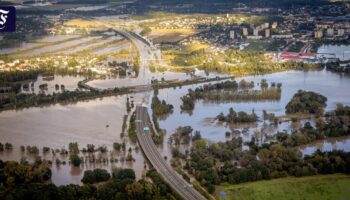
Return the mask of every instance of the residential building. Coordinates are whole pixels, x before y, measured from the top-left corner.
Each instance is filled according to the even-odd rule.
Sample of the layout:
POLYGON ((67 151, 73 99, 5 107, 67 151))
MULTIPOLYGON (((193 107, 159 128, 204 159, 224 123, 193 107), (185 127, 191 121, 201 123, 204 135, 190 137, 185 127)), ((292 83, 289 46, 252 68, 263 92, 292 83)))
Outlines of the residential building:
POLYGON ((243 36, 247 37, 248 35, 248 28, 243 28, 243 36))
POLYGON ((332 28, 328 28, 327 31, 327 36, 334 36, 334 29, 332 28))
POLYGON ((345 32, 344 29, 339 29, 337 30, 338 36, 344 36, 345 32))
POLYGON ((315 32, 315 38, 322 38, 323 36, 323 31, 322 30, 318 30, 316 31, 315 32))
POLYGON ((230 33, 230 37, 231 39, 235 39, 235 31, 231 30, 230 33))
POLYGON ((265 37, 268 38, 270 37, 270 29, 265 29, 265 37))
POLYGON ((257 28, 255 28, 253 32, 254 37, 255 36, 258 36, 259 34, 259 29, 257 28))
POLYGON ((267 28, 269 28, 269 23, 267 21, 265 24, 264 22, 264 26, 265 30, 267 28))
POLYGON ((278 22, 273 22, 272 26, 271 27, 272 29, 276 29, 278 24, 276 23, 278 22))

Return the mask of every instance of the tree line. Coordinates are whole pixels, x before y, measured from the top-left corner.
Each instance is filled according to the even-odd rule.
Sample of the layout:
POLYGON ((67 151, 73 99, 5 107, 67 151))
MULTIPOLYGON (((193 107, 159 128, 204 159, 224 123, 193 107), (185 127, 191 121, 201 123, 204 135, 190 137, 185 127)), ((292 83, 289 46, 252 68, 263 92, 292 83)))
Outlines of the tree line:
POLYGON ((248 82, 243 79, 238 83, 234 80, 230 80, 213 84, 205 84, 194 89, 195 90, 189 89, 187 94, 181 98, 182 102, 181 109, 190 111, 194 109, 196 100, 203 99, 203 100, 219 102, 226 101, 234 102, 247 101, 254 101, 275 100, 279 100, 281 97, 281 91, 282 83, 271 83, 270 87, 265 78, 260 82, 261 90, 254 90, 254 82, 248 82))
POLYGON ((257 150, 252 148, 248 151, 242 151, 242 138, 234 138, 229 141, 209 144, 204 140, 199 140, 195 141, 190 153, 180 156, 184 159, 185 163, 183 167, 187 172, 195 177, 210 193, 214 192, 214 186, 226 182, 232 184, 236 184, 250 181, 265 180, 290 176, 309 176, 319 174, 346 173, 350 173, 350 153, 340 151, 326 152, 317 151, 313 155, 303 157, 297 148, 285 147, 280 144, 266 144, 257 150))
POLYGON ((72 184, 64 186, 59 186, 49 183, 51 176, 51 170, 49 164, 45 162, 41 163, 36 163, 30 164, 26 162, 19 163, 14 161, 8 161, 6 162, 0 161, 0 199, 17 199, 21 200, 36 199, 64 200, 87 199, 94 199, 105 200, 116 199, 121 200, 138 199, 142 200, 165 199, 175 199, 176 195, 171 189, 155 171, 148 171, 147 176, 153 181, 151 182, 145 179, 136 180, 135 172, 131 169, 114 169, 111 176, 103 170, 97 169, 92 174, 89 172, 85 173, 83 180, 89 184, 77 185, 72 184), (104 180, 102 184, 96 185, 90 184, 98 180, 104 180))
POLYGON ((229 112, 226 116, 221 112, 216 118, 217 120, 221 122, 234 123, 241 123, 256 122, 258 121, 258 117, 253 110, 251 114, 241 111, 237 113, 232 107, 231 109, 230 107, 229 112))

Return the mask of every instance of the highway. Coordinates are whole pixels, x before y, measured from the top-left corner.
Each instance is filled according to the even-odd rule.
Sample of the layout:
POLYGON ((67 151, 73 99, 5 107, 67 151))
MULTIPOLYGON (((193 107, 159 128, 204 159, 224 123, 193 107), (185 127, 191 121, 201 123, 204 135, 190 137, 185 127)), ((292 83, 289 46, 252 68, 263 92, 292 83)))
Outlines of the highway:
POLYGON ((167 164, 165 160, 158 151, 153 141, 149 132, 144 131, 144 127, 148 127, 148 114, 147 107, 141 106, 136 106, 136 122, 137 138, 140 145, 144 153, 152 165, 163 178, 182 198, 186 200, 205 200, 205 198, 188 183, 177 174, 174 169, 167 164))

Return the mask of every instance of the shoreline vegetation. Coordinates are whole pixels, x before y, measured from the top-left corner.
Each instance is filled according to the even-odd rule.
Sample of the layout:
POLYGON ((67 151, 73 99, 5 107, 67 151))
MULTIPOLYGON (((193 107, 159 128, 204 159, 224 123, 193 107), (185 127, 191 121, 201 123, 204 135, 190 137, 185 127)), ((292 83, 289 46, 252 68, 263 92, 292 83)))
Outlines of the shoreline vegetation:
POLYGON ((262 80, 259 84, 261 88, 260 90, 254 89, 256 83, 252 82, 247 82, 243 79, 238 83, 234 80, 226 80, 228 81, 212 84, 206 84, 202 86, 198 87, 193 90, 189 89, 187 94, 181 98, 182 102, 181 109, 187 111, 192 111, 195 106, 195 102, 198 100, 210 101, 219 102, 230 102, 253 101, 268 101, 279 100, 281 97, 281 91, 282 83, 271 83, 269 88, 269 86, 266 79, 262 79, 262 80))
POLYGON ((0 180, 0 199, 98 199, 105 200, 113 198, 118 199, 179 199, 179 195, 171 188, 155 170, 149 170, 142 179, 136 180, 135 170, 127 168, 114 168, 111 173, 104 169, 88 170, 84 172, 84 176, 82 180, 83 185, 72 184, 63 186, 57 186, 51 183, 52 171, 52 165, 45 161, 30 163, 23 161, 22 162, 8 161, 4 162, 0 159, 0 174, 2 178, 0 180))
MULTIPOLYGON (((195 177, 202 186, 206 188, 209 193, 214 193, 215 187, 227 182, 233 185, 240 183, 280 178, 293 176, 296 177, 320 175, 318 174, 350 173, 348 166, 350 162, 350 153, 342 151, 335 150, 328 152, 316 151, 311 155, 303 155, 300 151, 300 146, 314 142, 321 139, 332 138, 350 135, 350 126, 349 122, 350 110, 349 106, 338 104, 335 110, 330 112, 324 113, 324 108, 326 104, 327 98, 317 93, 299 90, 293 97, 288 105, 298 104, 301 109, 296 110, 290 109, 290 106, 286 106, 286 113, 289 115, 312 115, 315 119, 315 126, 312 126, 310 122, 306 122, 305 125, 298 129, 290 132, 279 132, 265 143, 262 143, 259 138, 263 133, 257 132, 252 138, 250 142, 243 143, 242 137, 234 137, 227 141, 212 143, 191 134, 193 130, 190 126, 178 128, 174 138, 176 144, 185 144, 192 139, 193 143, 191 150, 184 153, 177 147, 172 150, 173 159, 171 161, 175 167, 183 168, 189 174, 195 177), (248 145, 248 150, 243 151, 243 145, 248 145)), ((231 108, 229 112, 226 116, 222 113, 216 119, 223 122, 236 122, 255 121, 257 118, 254 111, 250 114, 244 113, 238 114, 231 108)), ((264 121, 268 120, 276 123, 274 114, 270 114, 264 111, 263 114, 264 121)), ((259 85, 263 88, 267 88, 267 81, 263 81, 259 85)), ((206 87, 209 88, 218 88, 216 87, 206 87)))
POLYGON ((40 163, 47 162, 51 165, 55 163, 56 166, 65 165, 70 165, 75 167, 79 167, 85 164, 103 164, 123 162, 134 162, 135 160, 133 156, 133 150, 137 152, 139 150, 138 147, 126 149, 126 145, 125 141, 119 143, 114 141, 112 148, 109 148, 105 145, 100 145, 88 144, 80 149, 78 142, 72 142, 68 144, 68 148, 64 147, 57 148, 53 148, 45 146, 41 149, 37 146, 33 145, 34 146, 28 145, 15 146, 8 142, 4 143, 0 142, 0 153, 12 154, 16 147, 20 150, 21 156, 20 160, 23 162, 31 161, 40 163))
POLYGON ((175 70, 180 72, 187 71, 195 66, 196 68, 204 70, 207 72, 217 72, 221 73, 232 74, 238 77, 253 75, 257 75, 266 74, 290 70, 314 70, 319 69, 323 66, 320 64, 297 62, 290 61, 286 62, 273 62, 265 58, 265 54, 261 52, 253 50, 246 50, 242 51, 234 50, 229 50, 222 53, 215 53, 211 52, 207 49, 205 44, 193 44, 184 47, 180 50, 169 50, 164 52, 164 56, 170 58, 170 62, 169 65, 174 66, 175 70))
MULTIPOLYGON (((316 116, 315 123, 315 127, 312 126, 310 122, 305 123, 303 127, 290 133, 286 132, 287 131, 282 132, 278 132, 275 136, 277 142, 287 147, 294 147, 309 144, 316 141, 328 138, 335 138, 345 136, 350 136, 350 126, 349 122, 350 112, 350 106, 345 106, 341 104, 337 104, 336 110, 320 115, 316 116)), ((258 148, 256 145, 254 148, 258 148)))
MULTIPOLYGON (((64 91, 61 93, 56 93, 47 95, 43 94, 4 94, 0 100, 0 111, 25 108, 42 106, 55 104, 58 103, 72 103, 80 101, 89 100, 98 98, 111 96, 118 95, 141 92, 149 90, 149 89, 143 86, 134 86, 117 88, 101 90, 97 89, 91 87, 86 85, 86 80, 78 83, 80 89, 86 89, 89 91, 83 91, 79 90, 73 91, 64 91)), ((204 78, 199 78, 191 80, 177 81, 167 81, 152 83, 153 88, 161 89, 165 88, 178 87, 191 84, 196 84, 214 81, 218 81, 227 79, 231 79, 233 77, 216 77, 208 79, 204 78)))

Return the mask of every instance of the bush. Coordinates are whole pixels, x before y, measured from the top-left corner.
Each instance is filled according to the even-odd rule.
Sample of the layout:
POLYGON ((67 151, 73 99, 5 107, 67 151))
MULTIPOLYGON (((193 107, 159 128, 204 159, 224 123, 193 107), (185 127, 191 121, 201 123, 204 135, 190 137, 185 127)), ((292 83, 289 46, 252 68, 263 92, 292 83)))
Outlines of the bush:
POLYGON ((91 184, 105 181, 109 180, 111 176, 110 175, 107 170, 103 169, 95 169, 92 171, 93 170, 88 170, 84 172, 84 175, 82 180, 81 181, 85 184, 91 184))
POLYGON ((70 161, 71 161, 73 165, 77 167, 80 166, 81 162, 81 158, 76 154, 72 154, 70 157, 70 161))
POLYGON ((135 173, 133 169, 125 169, 115 168, 117 169, 113 169, 112 175, 114 179, 120 179, 118 180, 128 179, 135 180, 136 178, 136 177, 135 173))

